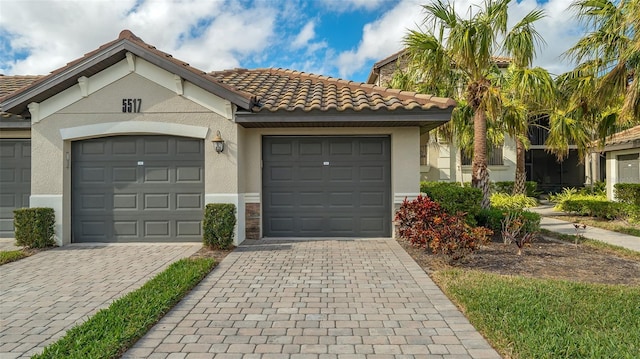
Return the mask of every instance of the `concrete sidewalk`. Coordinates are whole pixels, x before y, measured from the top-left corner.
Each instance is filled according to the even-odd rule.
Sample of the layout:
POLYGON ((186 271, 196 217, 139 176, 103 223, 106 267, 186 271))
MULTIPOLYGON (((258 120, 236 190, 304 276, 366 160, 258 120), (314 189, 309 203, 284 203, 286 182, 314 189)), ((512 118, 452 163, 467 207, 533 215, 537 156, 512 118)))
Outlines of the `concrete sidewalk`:
MULTIPOLYGON (((589 226, 584 230, 580 230, 580 233, 586 238, 600 241, 640 252, 640 237, 633 236, 589 226)), ((553 204, 543 204, 543 205, 530 209, 542 215, 540 226, 544 229, 563 234, 572 235, 576 235, 576 230, 572 222, 562 220, 553 218, 547 218, 550 216, 561 216, 566 215, 562 212, 557 212, 553 210, 553 204)))
MULTIPOLYGON (((139 287, 176 260, 189 256, 202 247, 201 244, 166 244, 70 245, 41 252, 27 258, 0 266, 0 359, 27 358, 42 351, 45 346, 63 336, 65 332, 102 308, 106 307, 114 300, 139 287)), ((10 248, 10 243, 2 240, 3 248, 10 248)))
POLYGON ((246 359, 326 359, 501 358, 482 336, 394 239, 338 240, 268 240, 242 244, 224 259, 221 264, 126 353, 123 358, 167 359, 172 358, 246 359))

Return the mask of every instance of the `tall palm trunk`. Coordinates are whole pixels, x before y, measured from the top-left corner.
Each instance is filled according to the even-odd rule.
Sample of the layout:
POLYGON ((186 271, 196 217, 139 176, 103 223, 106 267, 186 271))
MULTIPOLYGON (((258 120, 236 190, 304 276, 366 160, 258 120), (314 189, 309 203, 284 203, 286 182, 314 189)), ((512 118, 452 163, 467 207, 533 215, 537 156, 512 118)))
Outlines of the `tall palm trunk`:
POLYGON ((487 163, 487 137, 486 139, 487 126, 486 113, 481 109, 476 109, 474 116, 474 151, 472 167, 472 186, 481 189, 483 195, 481 203, 481 208, 485 209, 490 207, 490 182, 487 163))
POLYGON ((525 194, 526 190, 526 181, 525 158, 525 147, 523 142, 516 136, 515 140, 516 144, 516 167, 515 180, 513 190, 513 195, 520 194, 525 194))

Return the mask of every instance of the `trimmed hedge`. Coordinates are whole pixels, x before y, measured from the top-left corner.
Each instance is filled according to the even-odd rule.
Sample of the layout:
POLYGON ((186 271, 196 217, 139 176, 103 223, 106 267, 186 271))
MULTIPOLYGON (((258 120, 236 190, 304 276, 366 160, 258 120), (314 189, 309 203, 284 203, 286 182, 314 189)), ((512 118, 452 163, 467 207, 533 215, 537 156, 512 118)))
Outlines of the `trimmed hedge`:
POLYGON ((503 193, 493 193, 490 198, 491 203, 491 207, 498 208, 505 210, 521 210, 525 208, 535 207, 539 204, 536 199, 525 195, 524 194, 514 195, 503 193))
POLYGON ((636 183, 618 183, 614 185, 614 194, 615 198, 621 202, 632 205, 640 206, 640 184, 636 183))
POLYGON ((438 182, 420 182, 420 191, 439 204, 449 215, 456 215, 461 212, 467 214, 467 223, 471 224, 475 224, 475 216, 481 211, 480 203, 482 199, 482 194, 481 189, 469 187, 462 187, 456 183, 438 182))
MULTIPOLYGON (((492 182, 491 187, 491 193, 499 193, 512 194, 514 185, 514 181, 499 181, 497 182, 492 182)), ((540 193, 537 188, 538 184, 534 181, 528 181, 525 183, 526 193, 525 191, 526 196, 536 198, 540 193)))
POLYGON ((236 224, 236 207, 234 204, 224 203, 211 203, 206 205, 203 223, 203 243, 211 248, 228 249, 233 246, 234 229, 236 224))
POLYGON ((14 222, 16 245, 31 248, 43 248, 55 245, 54 237, 55 229, 55 213, 53 208, 22 208, 14 210, 14 222))
POLYGON ((628 205, 623 203, 597 200, 566 200, 561 205, 560 209, 566 212, 570 212, 582 216, 587 216, 605 219, 614 219, 623 218, 627 216, 628 205))
POLYGON ((537 213, 524 210, 520 210, 510 211, 492 207, 488 209, 483 209, 478 213, 477 218, 478 225, 491 229, 495 233, 501 233, 502 227, 502 222, 506 215, 514 212, 524 219, 524 222, 522 230, 523 233, 531 233, 539 231, 540 227, 541 216, 537 213))

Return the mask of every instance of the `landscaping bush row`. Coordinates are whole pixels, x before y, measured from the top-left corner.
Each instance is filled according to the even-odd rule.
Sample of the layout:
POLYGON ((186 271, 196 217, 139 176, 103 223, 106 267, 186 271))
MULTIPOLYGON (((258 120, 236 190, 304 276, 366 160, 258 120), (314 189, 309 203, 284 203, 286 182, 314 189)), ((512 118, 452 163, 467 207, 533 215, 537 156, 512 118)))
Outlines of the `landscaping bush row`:
POLYGON ((625 203, 608 201, 594 200, 567 200, 562 203, 559 208, 563 211, 582 216, 587 216, 610 220, 615 219, 628 219, 632 221, 636 221, 640 220, 640 206, 625 203))
POLYGON ((445 212, 451 215, 456 215, 463 213, 466 217, 467 224, 475 225, 475 218, 481 209, 480 204, 482 197, 482 193, 480 189, 469 187, 461 187, 458 183, 438 182, 421 182, 420 187, 420 191, 428 197, 439 204, 445 212))
POLYGON ((640 183, 618 183, 614 185, 614 194, 615 198, 621 202, 631 205, 640 206, 640 183))

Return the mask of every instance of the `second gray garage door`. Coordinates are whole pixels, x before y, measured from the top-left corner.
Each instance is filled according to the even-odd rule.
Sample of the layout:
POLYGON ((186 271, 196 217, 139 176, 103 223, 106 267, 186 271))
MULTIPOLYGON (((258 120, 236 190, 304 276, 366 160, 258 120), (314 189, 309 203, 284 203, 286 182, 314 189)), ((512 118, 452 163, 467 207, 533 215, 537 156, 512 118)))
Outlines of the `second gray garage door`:
POLYGON ((389 237, 391 233, 391 193, 390 184, 391 170, 390 137, 312 137, 264 136, 263 142, 263 233, 266 237, 389 237))
POLYGON ((72 146, 72 217, 73 227, 72 242, 140 242, 169 241, 202 241, 201 222, 203 216, 204 188, 203 173, 204 165, 203 140, 166 136, 117 136, 74 142, 72 146))
POLYGON ((31 150, 31 141, 27 139, 0 139, 0 238, 14 238, 13 211, 18 208, 29 207, 30 186, 31 150))

